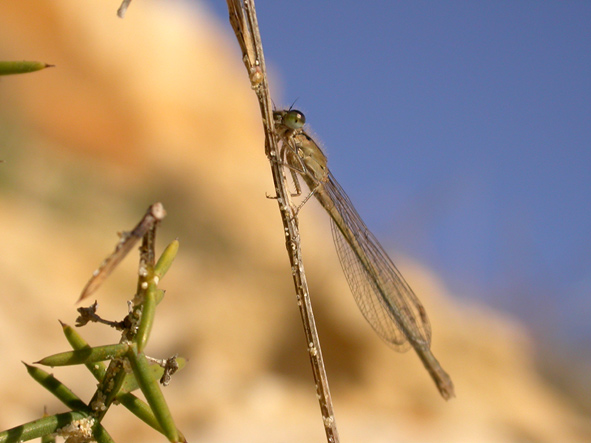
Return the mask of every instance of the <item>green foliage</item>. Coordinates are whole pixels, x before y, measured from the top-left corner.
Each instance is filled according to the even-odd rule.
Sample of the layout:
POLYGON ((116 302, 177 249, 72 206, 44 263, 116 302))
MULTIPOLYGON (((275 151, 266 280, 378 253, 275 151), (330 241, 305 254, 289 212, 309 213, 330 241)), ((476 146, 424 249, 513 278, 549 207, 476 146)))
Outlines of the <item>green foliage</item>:
POLYGON ((91 347, 74 328, 61 322, 64 334, 72 349, 43 358, 36 364, 50 366, 85 365, 99 382, 96 392, 88 403, 84 402, 69 388, 53 375, 36 366, 25 364, 28 374, 69 408, 69 412, 45 416, 39 419, 5 431, 0 432, 0 443, 18 442, 39 438, 44 442, 54 442, 56 435, 78 442, 95 441, 102 443, 114 441, 100 423, 113 402, 120 403, 147 424, 162 434, 171 442, 184 442, 185 438, 176 427, 159 385, 167 385, 172 374, 185 365, 185 360, 174 356, 168 359, 158 360, 148 357, 142 352, 149 338, 157 306, 165 293, 157 287, 171 265, 178 250, 178 241, 173 241, 155 263, 155 229, 165 214, 162 204, 156 203, 150 207, 142 219, 132 231, 123 234, 114 251, 93 274, 90 284, 95 291, 114 268, 141 238, 142 242, 140 249, 140 272, 132 309, 123 320, 115 322, 102 319, 96 313, 97 304, 78 310, 77 327, 92 322, 102 323, 122 332, 120 343, 91 347), (138 388, 142 391, 147 403, 131 393, 138 388))
POLYGON ((54 66, 49 64, 35 61, 0 61, 0 75, 8 75, 21 74, 33 72, 54 66))

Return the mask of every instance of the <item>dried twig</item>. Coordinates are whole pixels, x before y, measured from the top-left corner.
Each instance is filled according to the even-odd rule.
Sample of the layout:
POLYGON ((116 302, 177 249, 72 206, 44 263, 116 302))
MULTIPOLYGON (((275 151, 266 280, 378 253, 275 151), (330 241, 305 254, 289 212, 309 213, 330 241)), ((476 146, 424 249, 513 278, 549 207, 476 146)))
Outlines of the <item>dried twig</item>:
MULTIPOLYGON (((79 302, 94 293, 104 281, 130 251, 136 243, 160 221, 165 217, 166 213, 161 203, 155 203, 149 207, 145 215, 132 231, 120 233, 120 240, 116 247, 115 251, 103 261, 99 268, 94 271, 92 276, 85 286, 77 302, 79 302)), ((149 260, 153 260, 153 255, 149 260)))
POLYGON ((126 12, 131 2, 131 0, 123 0, 118 10, 117 9, 117 14, 120 18, 124 18, 126 12))
POLYGON ((308 289, 301 252, 299 231, 295 208, 291 201, 278 149, 273 117, 271 97, 269 92, 261 39, 253 0, 227 0, 230 20, 243 54, 243 60, 250 78, 251 85, 257 96, 262 116, 265 133, 265 151, 270 162, 275 189, 286 238, 286 246, 291 264, 298 305, 302 320, 320 406, 327 439, 330 443, 339 441, 327 376, 325 369, 308 289))

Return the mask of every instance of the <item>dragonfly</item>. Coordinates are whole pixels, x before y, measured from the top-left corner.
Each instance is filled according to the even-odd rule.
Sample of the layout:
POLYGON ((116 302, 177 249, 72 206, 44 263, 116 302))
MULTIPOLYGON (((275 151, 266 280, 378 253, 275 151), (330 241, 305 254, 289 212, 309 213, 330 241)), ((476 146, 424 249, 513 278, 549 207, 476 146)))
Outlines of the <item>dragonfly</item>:
POLYGON ((311 191, 298 207, 296 213, 313 195, 330 216, 333 238, 339 259, 353 296, 362 314, 378 335, 397 351, 404 352, 412 346, 435 383, 442 397, 447 400, 455 396, 453 383, 431 351, 431 329, 426 310, 374 235, 369 231, 347 195, 327 167, 327 158, 316 142, 304 131, 305 117, 303 113, 294 109, 273 111, 274 121, 277 137, 281 147, 281 158, 292 174, 297 194, 302 194, 296 173, 300 175, 311 191))

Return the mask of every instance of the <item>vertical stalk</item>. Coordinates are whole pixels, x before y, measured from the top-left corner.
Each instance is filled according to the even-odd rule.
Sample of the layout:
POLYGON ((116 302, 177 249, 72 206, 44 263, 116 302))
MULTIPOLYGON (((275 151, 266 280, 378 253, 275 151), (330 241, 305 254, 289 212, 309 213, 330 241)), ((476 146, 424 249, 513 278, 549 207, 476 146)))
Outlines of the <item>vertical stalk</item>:
POLYGON ((251 85, 257 96, 262 116, 265 135, 265 151, 270 163, 278 203, 285 234, 287 250, 291 266, 296 295, 303 326, 324 427, 328 443, 338 443, 339 439, 328 382, 308 289, 301 249, 298 223, 288 189, 279 152, 275 131, 271 98, 269 92, 261 39, 253 0, 227 0, 231 23, 243 53, 243 60, 250 78, 251 85))

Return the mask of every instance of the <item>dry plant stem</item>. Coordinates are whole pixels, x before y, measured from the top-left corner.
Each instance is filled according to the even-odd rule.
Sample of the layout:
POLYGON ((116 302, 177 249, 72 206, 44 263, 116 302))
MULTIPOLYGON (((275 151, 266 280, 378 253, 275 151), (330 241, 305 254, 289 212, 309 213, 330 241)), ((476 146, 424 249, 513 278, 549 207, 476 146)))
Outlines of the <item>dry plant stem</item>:
POLYGON ((160 221, 165 217, 166 213, 161 203, 155 203, 149 207, 145 215, 132 231, 122 233, 120 240, 116 247, 115 251, 108 257, 103 262, 98 269, 93 272, 93 275, 84 288, 78 300, 78 302, 89 296, 97 290, 104 281, 132 249, 135 244, 151 229, 160 221))
MULTIPOLYGON (((138 285, 132 312, 128 316, 132 322, 141 318, 142 303, 148 287, 148 279, 153 271, 155 263, 155 246, 156 230, 159 223, 166 215, 166 211, 161 203, 155 203, 149 207, 146 213, 136 227, 130 233, 124 233, 114 252, 108 257, 94 274, 86 287, 92 287, 94 291, 121 261, 137 242, 141 239, 139 273, 138 285)), ((110 405, 115 399, 125 378, 125 373, 121 359, 112 359, 108 367, 105 375, 90 403, 92 405, 100 405, 100 409, 95 411, 97 419, 102 420, 110 405)), ((132 327, 128 330, 123 332, 121 341, 134 341, 138 332, 138 328, 132 327)))
POLYGON ((262 44, 253 0, 227 0, 230 20, 243 54, 243 61, 248 72, 252 87, 256 93, 261 111, 265 134, 265 151, 270 162, 277 200, 281 215, 297 298, 303 325, 326 435, 328 442, 335 443, 339 441, 327 376, 322 355, 307 284, 301 252, 299 231, 294 206, 291 201, 279 153, 275 132, 271 98, 269 93, 262 44))

